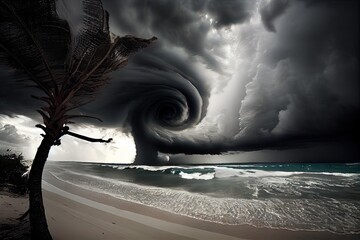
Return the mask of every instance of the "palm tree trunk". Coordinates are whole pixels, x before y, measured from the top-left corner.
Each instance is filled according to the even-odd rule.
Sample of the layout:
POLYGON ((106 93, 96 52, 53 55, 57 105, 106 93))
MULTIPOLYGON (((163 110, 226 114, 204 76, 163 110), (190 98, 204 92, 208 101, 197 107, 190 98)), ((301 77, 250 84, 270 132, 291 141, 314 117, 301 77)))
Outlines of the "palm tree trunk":
POLYGON ((46 161, 50 150, 54 142, 50 136, 45 135, 38 149, 36 154, 30 171, 29 178, 29 191, 30 213, 31 240, 51 240, 52 238, 48 229, 45 213, 45 210, 43 204, 41 183, 42 179, 42 174, 44 167, 46 161))

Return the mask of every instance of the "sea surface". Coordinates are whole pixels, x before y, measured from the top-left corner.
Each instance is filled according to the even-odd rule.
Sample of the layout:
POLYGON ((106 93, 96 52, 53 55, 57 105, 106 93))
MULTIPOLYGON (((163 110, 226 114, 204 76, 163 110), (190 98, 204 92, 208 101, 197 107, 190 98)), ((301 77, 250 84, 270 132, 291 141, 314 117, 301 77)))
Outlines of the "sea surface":
POLYGON ((360 164, 278 164, 191 166, 163 166, 159 167, 139 166, 127 166, 115 164, 88 163, 80 162, 49 162, 48 169, 56 178, 81 187, 99 192, 106 193, 118 198, 150 206, 171 212, 199 219, 223 224, 236 225, 249 224, 257 227, 261 227, 296 230, 323 231, 328 231, 341 234, 360 234, 360 164))

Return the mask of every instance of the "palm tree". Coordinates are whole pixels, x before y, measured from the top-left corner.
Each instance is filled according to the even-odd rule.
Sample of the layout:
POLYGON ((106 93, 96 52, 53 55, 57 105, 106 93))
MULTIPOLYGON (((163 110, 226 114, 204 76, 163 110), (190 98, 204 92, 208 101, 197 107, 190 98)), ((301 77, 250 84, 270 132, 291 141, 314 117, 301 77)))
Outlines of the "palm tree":
POLYGON ((43 124, 35 125, 44 131, 43 138, 33 161, 28 182, 29 190, 31 239, 52 239, 47 227, 42 198, 41 186, 42 172, 50 150, 53 145, 60 145, 60 139, 63 135, 67 134, 94 142, 108 142, 112 139, 105 140, 86 137, 69 131, 67 124, 71 124, 74 118, 83 117, 94 117, 72 114, 71 111, 94 100, 95 95, 109 80, 108 73, 125 66, 130 55, 140 49, 148 46, 156 37, 146 40, 131 36, 119 37, 109 31, 109 13, 103 9, 101 0, 83 0, 83 23, 79 33, 74 37, 71 33, 68 22, 59 18, 57 13, 55 0, 0 0, 0 63, 9 67, 17 75, 17 80, 40 90, 43 96, 32 96, 43 102, 44 106, 37 110, 43 118, 43 124))

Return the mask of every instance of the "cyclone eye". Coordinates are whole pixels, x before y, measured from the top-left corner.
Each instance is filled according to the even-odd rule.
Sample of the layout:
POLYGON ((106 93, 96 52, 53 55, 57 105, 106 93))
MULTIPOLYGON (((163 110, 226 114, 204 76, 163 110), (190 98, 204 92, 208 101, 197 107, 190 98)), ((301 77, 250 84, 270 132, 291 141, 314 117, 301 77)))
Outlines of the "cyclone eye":
POLYGON ((164 121, 168 121, 176 117, 177 113, 177 112, 176 108, 173 105, 167 104, 160 107, 158 114, 159 118, 164 121))

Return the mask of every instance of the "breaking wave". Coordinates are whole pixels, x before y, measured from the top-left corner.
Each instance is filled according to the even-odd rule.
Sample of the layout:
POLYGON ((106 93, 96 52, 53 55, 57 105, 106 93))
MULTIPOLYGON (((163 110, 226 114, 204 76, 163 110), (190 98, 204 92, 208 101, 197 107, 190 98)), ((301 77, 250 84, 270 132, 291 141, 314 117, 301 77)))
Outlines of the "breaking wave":
POLYGON ((208 180, 213 179, 215 174, 213 173, 201 174, 203 173, 185 173, 181 171, 180 170, 179 176, 180 174, 181 178, 186 179, 193 179, 208 180))
MULTIPOLYGON (((213 166, 150 166, 143 165, 121 166, 109 164, 103 164, 104 167, 109 167, 120 170, 133 169, 152 172, 170 173, 181 177, 187 179, 192 179, 209 180, 215 178, 243 177, 286 177, 298 175, 326 175, 333 176, 352 177, 357 176, 360 174, 355 172, 347 173, 336 172, 312 171, 274 171, 254 169, 239 169, 239 167, 233 167, 229 166, 225 167, 213 166)), ((254 165, 249 166, 253 167, 254 165)))

